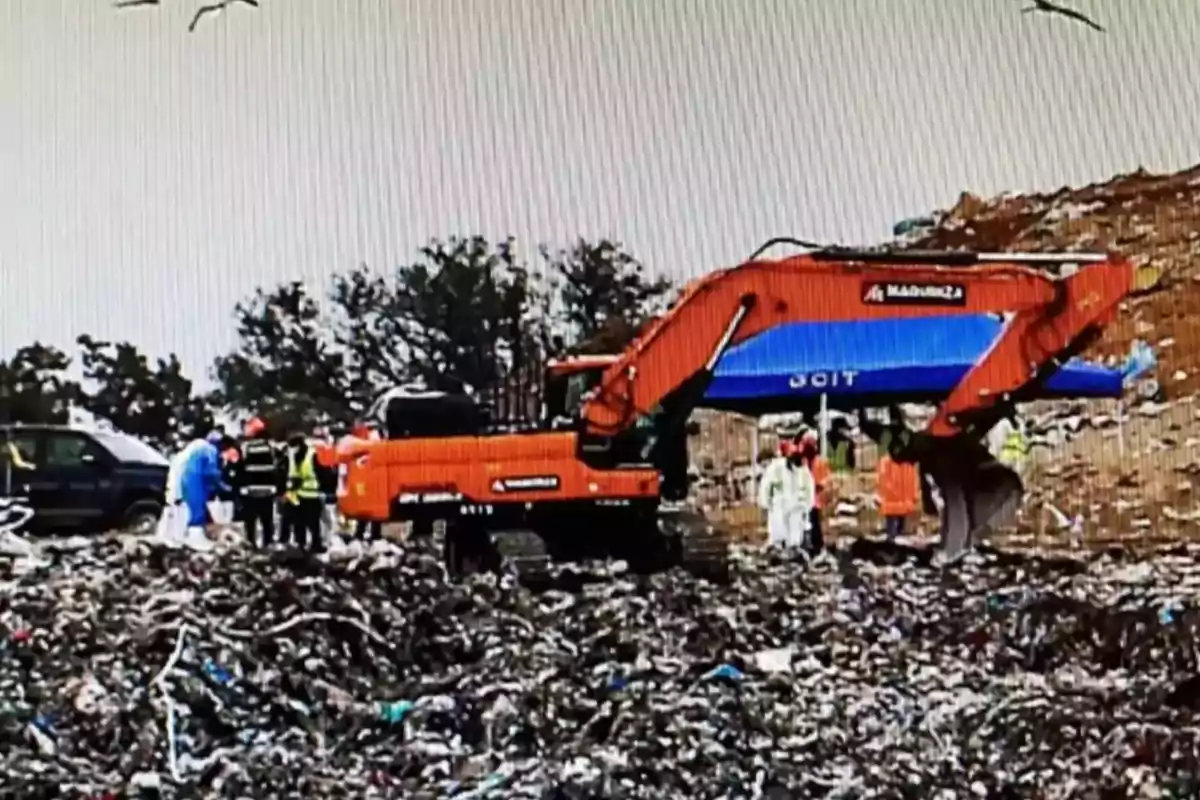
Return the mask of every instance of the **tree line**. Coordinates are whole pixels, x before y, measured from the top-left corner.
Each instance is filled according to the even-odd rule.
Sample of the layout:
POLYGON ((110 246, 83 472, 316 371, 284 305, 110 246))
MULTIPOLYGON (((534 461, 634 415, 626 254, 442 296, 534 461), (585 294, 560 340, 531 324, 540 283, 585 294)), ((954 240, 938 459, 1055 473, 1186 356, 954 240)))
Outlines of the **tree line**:
POLYGON ((642 262, 617 242, 580 240, 564 248, 540 247, 536 265, 525 262, 511 239, 495 242, 478 236, 430 241, 411 262, 383 272, 365 265, 332 277, 321 292, 298 281, 258 289, 233 309, 238 344, 211 364, 212 391, 200 391, 175 355, 152 359, 133 343, 104 341, 80 334, 73 354, 36 341, 0 360, 0 422, 63 423, 74 406, 109 420, 118 428, 164 448, 212 427, 217 416, 258 414, 279 431, 360 417, 378 393, 398 384, 420 382, 432 388, 486 392, 520 377, 528 384, 547 358, 575 353, 616 352, 627 344, 641 326, 673 300, 674 288, 667 279, 651 275, 642 262))

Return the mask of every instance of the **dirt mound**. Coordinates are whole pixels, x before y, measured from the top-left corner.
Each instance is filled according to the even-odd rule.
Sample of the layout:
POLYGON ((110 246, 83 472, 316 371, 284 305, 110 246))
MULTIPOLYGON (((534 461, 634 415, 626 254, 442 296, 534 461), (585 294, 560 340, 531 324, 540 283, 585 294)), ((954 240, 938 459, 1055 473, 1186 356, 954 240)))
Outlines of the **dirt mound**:
MULTIPOLYGON (((900 224, 902 245, 925 249, 967 249, 990 251, 1116 250, 1140 264, 1154 264, 1165 272, 1159 291, 1127 302, 1120 317, 1087 356, 1114 364, 1124 360, 1134 339, 1146 340, 1158 354, 1157 378, 1166 402, 1140 404, 1134 396, 1127 399, 1123 413, 1112 402, 1038 403, 1028 410, 1035 423, 1033 465, 1026 481, 1030 494, 1015 533, 1046 546, 1069 543, 1072 519, 1082 518, 1082 544, 1097 546, 1140 544, 1200 536, 1200 411, 1196 401, 1200 385, 1200 173, 1199 165, 1173 174, 1155 175, 1142 170, 1080 188, 1062 188, 1054 192, 984 198, 965 192, 951 208, 900 224)), ((748 450, 754 434, 749 423, 715 418, 703 420, 704 433, 696 447, 703 499, 726 519, 755 535, 761 535, 762 515, 753 508, 748 450)), ((863 441, 858 472, 838 476, 836 493, 850 511, 844 520, 849 531, 870 531, 878 527, 871 508, 873 449, 863 441)), ((775 440, 764 435, 761 442, 769 450, 775 440)))

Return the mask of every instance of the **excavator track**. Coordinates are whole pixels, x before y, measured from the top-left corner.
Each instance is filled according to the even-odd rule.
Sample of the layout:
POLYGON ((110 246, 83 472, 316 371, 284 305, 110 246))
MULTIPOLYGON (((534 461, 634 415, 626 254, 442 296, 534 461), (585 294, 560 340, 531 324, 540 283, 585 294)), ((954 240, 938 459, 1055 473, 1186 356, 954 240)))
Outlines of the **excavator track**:
POLYGON ((443 547, 447 571, 455 579, 461 579, 478 572, 492 571, 513 573, 521 583, 535 583, 549 579, 551 559, 543 539, 535 531, 526 529, 509 529, 489 530, 480 526, 458 524, 447 524, 443 547))
POLYGON ((730 576, 730 561, 729 557, 731 537, 699 511, 686 507, 675 508, 667 507, 660 510, 658 519, 659 530, 671 545, 676 562, 694 576, 721 582, 727 581, 730 576))
POLYGON ((549 579, 551 574, 551 557, 544 540, 537 532, 527 529, 504 529, 490 532, 490 539, 502 570, 511 570, 522 583, 538 583, 549 579))

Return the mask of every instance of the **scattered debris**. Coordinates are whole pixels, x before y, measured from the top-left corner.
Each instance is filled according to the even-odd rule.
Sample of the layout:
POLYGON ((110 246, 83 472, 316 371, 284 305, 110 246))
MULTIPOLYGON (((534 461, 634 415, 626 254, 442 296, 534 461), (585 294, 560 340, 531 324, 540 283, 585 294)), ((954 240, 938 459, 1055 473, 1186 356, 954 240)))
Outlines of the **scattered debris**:
POLYGON ((1200 768, 1198 629, 1200 625, 1200 551, 1181 549, 1142 561, 1104 555, 1062 559, 983 552, 944 572, 928 566, 928 553, 867 541, 812 563, 771 552, 737 550, 733 585, 717 587, 681 573, 632 578, 616 564, 563 569, 559 587, 536 595, 489 575, 460 586, 446 584, 435 543, 374 544, 343 560, 230 549, 202 555, 114 539, 54 552, 29 572, 14 569, 19 558, 0 557, 0 767, 7 791, 30 797, 65 791, 83 795, 256 796, 269 786, 274 797, 443 797, 663 797, 841 796, 1075 796, 1073 787, 1154 789, 1193 797, 1200 768))

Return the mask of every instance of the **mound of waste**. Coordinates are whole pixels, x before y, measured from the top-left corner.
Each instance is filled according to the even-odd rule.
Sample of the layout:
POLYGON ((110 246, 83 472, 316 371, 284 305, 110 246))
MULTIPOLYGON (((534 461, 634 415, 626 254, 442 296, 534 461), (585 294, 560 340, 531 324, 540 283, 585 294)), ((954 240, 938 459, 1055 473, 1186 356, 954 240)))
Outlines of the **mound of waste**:
POLYGON ((617 564, 563 576, 560 586, 536 593, 489 575, 458 587, 445 581, 435 543, 350 549, 324 561, 231 548, 199 556, 130 537, 43 550, 37 558, 0 555, 0 795, 18 797, 689 797, 1195 797, 1200 766, 1198 614, 1179 599, 1200 597, 1200 555, 1184 550, 1138 562, 1102 555, 1079 561, 979 553, 953 569, 940 569, 901 547, 864 543, 812 564, 772 553, 739 552, 731 585, 716 586, 679 573, 631 577, 617 564))

